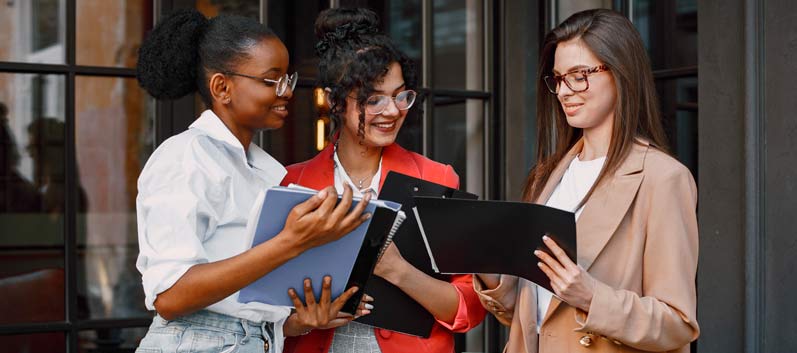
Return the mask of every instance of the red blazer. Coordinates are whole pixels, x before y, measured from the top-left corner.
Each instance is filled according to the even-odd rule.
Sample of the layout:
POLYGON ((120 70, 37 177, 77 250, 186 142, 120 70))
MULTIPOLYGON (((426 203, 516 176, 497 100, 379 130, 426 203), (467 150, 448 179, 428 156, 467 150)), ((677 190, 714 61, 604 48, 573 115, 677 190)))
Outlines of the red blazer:
MULTIPOLYGON (((433 327, 430 337, 426 339, 382 329, 375 329, 376 338, 383 353, 454 352, 453 333, 465 332, 478 325, 483 319, 486 313, 473 289, 471 275, 450 276, 450 281, 459 293, 459 305, 453 325, 438 320, 433 327)), ((397 172, 455 188, 459 187, 459 179, 451 166, 438 163, 415 153, 406 150, 395 143, 383 149, 382 156, 382 171, 380 183, 380 191, 389 170, 397 172)), ((334 172, 333 149, 331 144, 313 158, 307 161, 288 166, 288 174, 282 182, 283 186, 292 183, 316 189, 320 189, 334 184, 334 172)), ((284 353, 328 352, 334 335, 334 329, 327 330, 314 330, 306 335, 286 338, 284 353)))

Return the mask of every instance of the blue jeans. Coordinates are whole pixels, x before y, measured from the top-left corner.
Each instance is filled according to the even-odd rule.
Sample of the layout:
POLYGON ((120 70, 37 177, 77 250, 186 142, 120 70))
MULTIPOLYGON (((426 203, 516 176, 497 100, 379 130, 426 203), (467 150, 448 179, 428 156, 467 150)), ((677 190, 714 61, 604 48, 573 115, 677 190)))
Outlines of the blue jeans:
POLYGON ((170 321, 166 320, 159 316, 155 317, 147 333, 140 343, 135 353, 202 353, 206 352, 221 353, 275 353, 271 343, 273 339, 273 323, 267 322, 257 323, 209 311, 202 311, 170 321))

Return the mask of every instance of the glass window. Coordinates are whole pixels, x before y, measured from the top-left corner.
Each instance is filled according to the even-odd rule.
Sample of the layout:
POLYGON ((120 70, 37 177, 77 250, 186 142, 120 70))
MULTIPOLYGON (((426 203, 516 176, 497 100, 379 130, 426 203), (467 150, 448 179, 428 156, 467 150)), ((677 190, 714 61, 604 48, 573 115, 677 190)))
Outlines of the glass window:
POLYGON ((656 70, 697 65, 697 5, 695 0, 633 0, 632 5, 632 20, 639 31, 650 57, 653 69, 656 70))
POLYGON ((559 24, 572 15, 578 12, 590 9, 601 8, 611 9, 613 0, 560 0, 558 1, 553 1, 555 7, 556 19, 556 23, 553 24, 554 27, 559 24))
POLYGON ((266 24, 276 33, 286 46, 290 55, 290 64, 294 71, 298 71, 300 79, 316 80, 317 75, 318 58, 315 52, 315 45, 317 41, 314 30, 314 25, 317 15, 323 10, 329 7, 329 0, 305 0, 301 1, 268 1, 266 24))
POLYGON ((661 104, 660 108, 663 114, 663 124, 668 137, 672 153, 697 176, 697 159, 698 99, 698 80, 695 76, 676 79, 657 80, 656 85, 661 104))
POLYGON ((66 352, 66 338, 64 333, 56 332, 51 333, 24 334, 20 335, 0 335, 0 347, 3 347, 3 350, 9 352, 36 352, 59 353, 66 352))
MULTIPOLYGON (((265 132, 266 144, 265 150, 285 165, 301 162, 311 158, 319 152, 317 148, 318 129, 318 120, 321 119, 328 126, 328 118, 319 107, 319 103, 323 106, 326 102, 317 102, 314 88, 301 88, 297 86, 288 105, 289 115, 282 128, 265 132)), ((328 134, 321 133, 321 137, 327 138, 328 134)), ((327 127, 324 132, 328 132, 327 127)))
POLYGON ((433 53, 432 88, 439 88, 477 90, 484 90, 484 4, 482 0, 470 0, 466 1, 452 0, 434 0, 433 5, 433 53))
POLYGON ((11 61, 37 63, 59 64, 65 62, 64 48, 65 38, 65 0, 30 0, 26 1, 4 1, 0 3, 0 44, 0 61, 11 61))
POLYGON ((382 25, 381 30, 385 32, 398 46, 402 51, 416 62, 418 73, 420 76, 422 51, 423 46, 422 39, 422 20, 421 16, 422 8, 421 0, 408 0, 404 1, 392 0, 373 1, 359 0, 341 0, 341 7, 364 7, 374 11, 378 15, 382 25))
POLYGON ((146 33, 152 26, 153 11, 152 1, 142 0, 112 1, 98 0, 76 0, 76 59, 78 65, 122 67, 135 68, 138 49, 146 33))
POLYGON ((84 318, 123 318, 149 316, 143 305, 143 293, 140 282, 140 276, 135 267, 135 261, 138 253, 135 202, 137 191, 136 185, 138 176, 153 148, 153 102, 139 87, 134 78, 119 78, 78 76, 75 83, 76 95, 76 124, 75 129, 77 164, 78 212, 78 262, 79 317, 84 318))
POLYGON ((459 176, 461 189, 480 195, 484 195, 484 104, 483 100, 451 97, 434 96, 434 112, 432 126, 432 158, 439 162, 452 165, 459 176))
POLYGON ((84 353, 119 352, 128 352, 132 353, 138 346, 148 329, 147 327, 142 327, 138 328, 110 328, 82 331, 78 332, 79 340, 78 353, 84 353))
POLYGON ((64 77, 59 75, 0 74, 0 293, 4 293, 0 305, 0 324, 64 320, 64 254, 65 166, 64 77))

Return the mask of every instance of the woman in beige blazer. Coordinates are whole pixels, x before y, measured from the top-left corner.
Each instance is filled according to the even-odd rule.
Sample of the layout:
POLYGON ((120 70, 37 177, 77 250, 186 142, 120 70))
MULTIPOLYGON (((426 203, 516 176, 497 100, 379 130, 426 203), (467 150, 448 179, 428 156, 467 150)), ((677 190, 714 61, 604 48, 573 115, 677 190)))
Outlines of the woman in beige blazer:
POLYGON ((689 352, 690 342, 697 338, 695 277, 698 255, 698 234, 696 218, 696 187, 689 170, 667 154, 650 65, 639 33, 624 16, 610 10, 588 10, 571 16, 547 35, 542 49, 538 86, 538 163, 529 175, 524 193, 524 200, 566 209, 577 214, 578 263, 573 263, 552 240, 546 239, 550 252, 536 251, 529 255, 529 266, 539 266, 549 277, 556 296, 551 297, 528 281, 505 275, 476 275, 473 282, 483 305, 511 330, 505 352, 689 352))

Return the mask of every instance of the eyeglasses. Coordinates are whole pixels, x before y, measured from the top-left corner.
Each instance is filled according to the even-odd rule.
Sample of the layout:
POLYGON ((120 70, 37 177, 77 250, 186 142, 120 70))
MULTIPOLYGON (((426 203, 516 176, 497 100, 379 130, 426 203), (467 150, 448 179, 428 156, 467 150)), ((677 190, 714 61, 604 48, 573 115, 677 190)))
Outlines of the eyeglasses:
POLYGON ((277 80, 270 79, 247 75, 233 72, 227 72, 224 74, 237 76, 244 77, 256 80, 261 81, 266 85, 270 87, 276 85, 276 95, 283 98, 289 86, 292 92, 295 87, 298 80, 298 72, 295 72, 289 76, 287 73, 285 74, 277 80))
POLYGON ((610 70, 606 65, 601 65, 595 67, 569 72, 562 75, 546 76, 544 77, 544 81, 547 87, 552 94, 558 94, 561 82, 564 82, 571 91, 576 92, 582 92, 588 90, 589 86, 588 76, 594 74, 610 70))
POLYGON ((368 97, 365 103, 365 112, 372 115, 378 115, 383 113, 388 107, 391 101, 394 101, 397 109, 400 110, 407 110, 412 107, 417 96, 416 92, 412 90, 406 90, 398 93, 396 96, 384 95, 379 94, 368 97))

